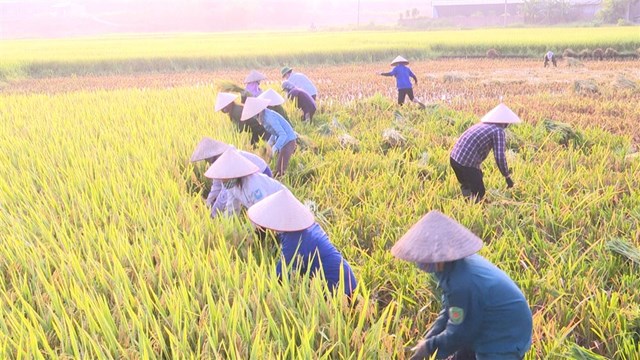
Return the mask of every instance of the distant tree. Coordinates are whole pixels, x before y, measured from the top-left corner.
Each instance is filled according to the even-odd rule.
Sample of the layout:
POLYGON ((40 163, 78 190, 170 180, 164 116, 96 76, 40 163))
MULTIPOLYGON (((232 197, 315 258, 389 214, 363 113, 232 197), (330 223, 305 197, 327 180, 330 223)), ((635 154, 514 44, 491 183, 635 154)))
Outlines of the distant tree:
POLYGON ((399 20, 403 20, 404 15, 401 11, 399 14, 399 20))
POLYGON ((419 14, 419 10, 417 8, 413 8, 411 12, 412 19, 413 18, 417 18, 419 14))
POLYGON ((411 14, 410 10, 408 8, 405 13, 405 18, 408 18, 406 19, 410 18, 411 14))
POLYGON ((600 10, 597 14, 597 18, 602 21, 606 23, 616 23, 619 19, 630 20, 630 11, 631 5, 636 3, 640 1, 640 0, 604 0, 602 6, 600 10))
POLYGON ((572 7, 569 0, 525 0, 523 11, 524 19, 525 23, 544 24, 553 24, 567 21, 569 15, 572 7))

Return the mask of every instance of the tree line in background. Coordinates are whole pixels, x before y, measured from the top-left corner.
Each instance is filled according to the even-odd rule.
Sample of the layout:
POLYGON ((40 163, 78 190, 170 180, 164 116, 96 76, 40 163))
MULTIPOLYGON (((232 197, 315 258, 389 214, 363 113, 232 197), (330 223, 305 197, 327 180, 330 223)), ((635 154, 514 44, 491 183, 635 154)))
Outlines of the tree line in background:
MULTIPOLYGON (((553 24, 570 22, 577 17, 576 14, 581 11, 582 4, 575 4, 568 0, 527 0, 524 4, 523 12, 524 18, 524 22, 528 24, 553 24)), ((631 7, 636 4, 640 3, 640 0, 604 0, 599 11, 596 14, 595 20, 604 23, 614 23, 622 21, 627 22, 631 22, 631 7)))

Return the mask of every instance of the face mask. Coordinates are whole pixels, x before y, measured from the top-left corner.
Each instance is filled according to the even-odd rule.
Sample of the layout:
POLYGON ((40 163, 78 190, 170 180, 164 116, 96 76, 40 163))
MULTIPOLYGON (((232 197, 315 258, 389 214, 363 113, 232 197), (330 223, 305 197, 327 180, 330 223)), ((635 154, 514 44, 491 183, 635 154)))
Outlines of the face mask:
POLYGON ((223 187, 226 189, 230 189, 234 187, 238 184, 240 180, 239 178, 234 178, 236 179, 231 179, 223 181, 223 187))
POLYGON ((436 271, 437 264, 435 263, 416 263, 417 267, 421 270, 427 273, 435 273, 436 271))

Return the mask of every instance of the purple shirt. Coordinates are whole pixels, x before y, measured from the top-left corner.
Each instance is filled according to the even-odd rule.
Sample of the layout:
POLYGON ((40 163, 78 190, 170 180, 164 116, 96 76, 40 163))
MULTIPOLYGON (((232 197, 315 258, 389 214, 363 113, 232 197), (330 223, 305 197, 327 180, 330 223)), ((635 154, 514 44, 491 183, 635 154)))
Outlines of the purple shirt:
POLYGON ((289 91, 287 96, 291 99, 296 98, 297 100, 297 107, 302 110, 304 114, 308 113, 313 115, 316 110, 316 106, 315 102, 311 96, 306 92, 299 88, 295 87, 289 91))
POLYGON ((491 150, 493 150, 496 163, 500 171, 504 177, 509 177, 509 172, 505 156, 506 145, 504 128, 497 124, 487 123, 478 123, 466 130, 457 141, 451 153, 451 158, 463 166, 472 167, 479 169, 481 164, 486 158, 491 150))
POLYGON ((257 97, 258 96, 262 93, 262 91, 259 87, 259 82, 249 82, 251 83, 247 83, 246 88, 245 90, 250 93, 253 97, 257 97))

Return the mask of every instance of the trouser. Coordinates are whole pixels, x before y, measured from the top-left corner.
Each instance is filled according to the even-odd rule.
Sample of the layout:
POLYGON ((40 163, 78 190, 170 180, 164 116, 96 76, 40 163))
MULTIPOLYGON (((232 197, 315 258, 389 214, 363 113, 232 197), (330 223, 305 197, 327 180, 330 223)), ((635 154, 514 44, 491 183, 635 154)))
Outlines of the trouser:
POLYGON ((450 164, 455 174, 458 181, 461 185, 461 189, 464 196, 469 199, 473 199, 477 202, 481 201, 485 194, 485 187, 483 181, 483 174, 481 170, 473 167, 464 166, 460 164, 452 158, 450 158, 450 164))
POLYGON ((407 88, 409 89, 398 89, 398 103, 399 105, 403 105, 405 100, 405 98, 407 95, 412 102, 414 99, 413 89, 411 88, 407 88))
POLYGON ((503 353, 474 353, 472 350, 465 349, 457 351, 453 356, 451 360, 519 360, 524 359, 519 354, 515 352, 503 353))
POLYGON ((276 164, 276 169, 274 175, 276 177, 283 176, 288 166, 290 158, 295 151, 297 146, 296 140, 292 140, 283 146, 283 148, 278 152, 278 156, 276 164))
POLYGON ((312 110, 314 111, 307 112, 303 114, 303 121, 306 121, 311 122, 316 110, 312 110))
MULTIPOLYGON (((544 63, 544 67, 547 67, 549 63, 549 59, 545 56, 544 63)), ((554 67, 557 67, 557 65, 555 57, 556 56, 552 57, 551 62, 552 62, 554 67)))

